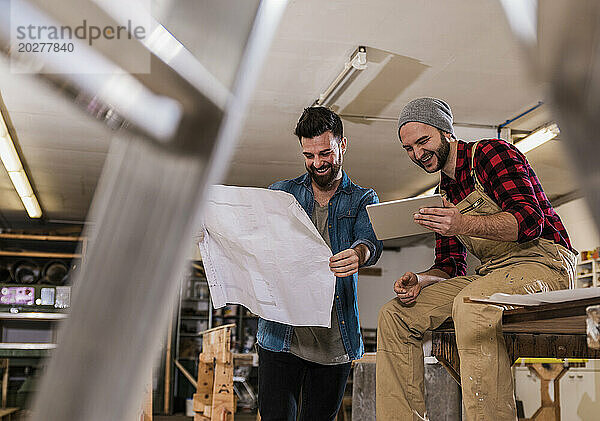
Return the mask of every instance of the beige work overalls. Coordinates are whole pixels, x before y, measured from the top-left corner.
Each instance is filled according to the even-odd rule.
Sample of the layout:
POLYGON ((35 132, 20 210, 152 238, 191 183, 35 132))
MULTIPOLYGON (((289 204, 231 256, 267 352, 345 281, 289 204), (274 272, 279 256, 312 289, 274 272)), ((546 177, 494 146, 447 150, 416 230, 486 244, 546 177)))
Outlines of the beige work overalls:
MULTIPOLYGON (((467 421, 516 421, 516 413, 511 366, 514 361, 509 361, 502 333, 502 307, 491 305, 465 303, 463 297, 485 297, 497 292, 520 294, 568 288, 572 284, 575 273, 575 253, 544 238, 525 243, 505 242, 462 236, 457 237, 473 255, 479 258, 482 264, 476 271, 477 275, 457 277, 442 281, 423 289, 413 305, 405 306, 396 298, 384 305, 379 314, 377 338, 376 401, 377 421, 400 420, 421 420, 425 412, 423 381, 424 369, 422 338, 426 330, 435 329, 451 316, 454 322, 460 359, 461 386, 467 421)), ((489 215, 501 212, 500 208, 485 192, 476 175, 472 158, 472 175, 476 189, 457 205, 461 213, 469 215, 489 215)), ((477 145, 473 145, 473 157, 477 145)))

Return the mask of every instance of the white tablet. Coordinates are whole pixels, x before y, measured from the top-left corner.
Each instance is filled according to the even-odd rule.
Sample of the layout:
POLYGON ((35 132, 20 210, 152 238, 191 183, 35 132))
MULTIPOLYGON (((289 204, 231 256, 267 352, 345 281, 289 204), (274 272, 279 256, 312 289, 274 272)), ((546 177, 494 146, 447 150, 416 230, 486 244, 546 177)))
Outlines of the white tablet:
POLYGON ((421 208, 430 207, 443 207, 442 197, 438 194, 425 196, 392 201, 369 205, 366 208, 375 233, 379 240, 383 240, 409 236, 424 233, 431 233, 432 231, 414 222, 413 215, 418 212, 421 208))

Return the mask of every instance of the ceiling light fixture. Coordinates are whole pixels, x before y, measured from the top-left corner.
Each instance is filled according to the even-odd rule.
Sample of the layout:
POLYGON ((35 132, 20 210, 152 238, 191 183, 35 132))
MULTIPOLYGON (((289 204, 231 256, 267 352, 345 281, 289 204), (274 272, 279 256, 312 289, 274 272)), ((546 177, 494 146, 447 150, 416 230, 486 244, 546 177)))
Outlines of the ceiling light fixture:
POLYGON ((527 136, 515 143, 515 147, 521 151, 524 154, 541 145, 556 137, 560 132, 559 128, 555 122, 544 127, 537 129, 527 136))
POLYGON ((367 68, 366 46, 359 46, 355 52, 352 55, 349 61, 344 65, 344 69, 312 105, 315 106, 323 106, 328 107, 332 105, 336 97, 347 87, 347 83, 356 72, 367 68))
POLYGON ((538 0, 499 0, 502 6, 506 15, 509 24, 512 30, 519 39, 528 44, 533 45, 537 44, 538 0))
POLYGON ((40 206, 31 186, 16 149, 3 117, 0 112, 0 158, 11 180, 13 185, 19 196, 28 214, 32 218, 40 218, 42 214, 40 206))

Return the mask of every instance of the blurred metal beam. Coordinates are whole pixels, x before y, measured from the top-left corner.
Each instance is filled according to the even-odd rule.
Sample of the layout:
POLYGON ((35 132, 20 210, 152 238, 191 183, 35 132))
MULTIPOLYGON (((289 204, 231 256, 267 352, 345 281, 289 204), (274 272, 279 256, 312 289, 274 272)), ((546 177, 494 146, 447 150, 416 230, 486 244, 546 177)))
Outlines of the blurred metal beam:
POLYGON ((539 33, 538 59, 540 70, 538 74, 550 82, 548 95, 557 121, 566 140, 565 145, 579 177, 583 192, 598 226, 600 226, 600 166, 597 161, 600 154, 600 143, 597 139, 600 119, 600 3, 596 0, 544 0, 539 3, 538 29, 539 33))
MULTIPOLYGON (((141 405, 144 385, 161 345, 188 256, 190 239, 195 229, 206 185, 220 180, 225 172, 243 122, 248 102, 277 25, 286 5, 286 0, 262 0, 254 17, 232 9, 241 22, 248 19, 254 22, 246 44, 237 46, 244 51, 234 85, 224 101, 213 91, 207 93, 207 84, 197 79, 191 54, 173 67, 149 46, 140 44, 141 48, 150 48, 152 71, 148 74, 117 74, 127 57, 118 49, 89 52, 112 73, 94 76, 64 73, 42 76, 72 98, 89 98, 103 102, 124 118, 123 129, 117 131, 95 195, 89 218, 95 222, 85 230, 91 241, 85 264, 75 278, 71 314, 59 334, 58 347, 50 360, 33 407, 33 421, 97 421, 134 419, 141 405), (161 110, 173 111, 172 118, 160 120, 162 125, 156 126, 161 110), (130 105, 136 99, 136 108, 130 105)), ((83 8, 88 17, 105 13, 95 4, 78 1, 32 0, 36 11, 46 13, 56 20, 73 24, 82 16, 77 10, 83 8)), ((0 30, 5 52, 10 53, 5 31, 0 30)), ((52 66, 51 56, 43 56, 44 66, 52 66)), ((101 19, 113 19, 109 13, 101 19)))
POLYGON ((600 120, 600 2, 596 0, 529 0, 525 1, 499 0, 505 9, 509 23, 522 46, 524 62, 533 80, 546 83, 548 100, 551 110, 565 140, 565 149, 581 184, 583 194, 589 205, 597 226, 600 226, 600 166, 597 158, 600 154, 600 144, 597 140, 598 124, 600 120))

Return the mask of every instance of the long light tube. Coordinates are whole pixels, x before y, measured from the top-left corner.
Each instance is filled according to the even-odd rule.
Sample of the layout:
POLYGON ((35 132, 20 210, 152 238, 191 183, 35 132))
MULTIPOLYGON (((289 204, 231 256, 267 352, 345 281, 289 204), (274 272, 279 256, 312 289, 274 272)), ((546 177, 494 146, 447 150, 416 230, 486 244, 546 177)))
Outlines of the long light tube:
POLYGON ((340 88, 345 86, 347 80, 357 71, 366 69, 367 65, 367 58, 366 47, 360 45, 356 51, 347 63, 345 63, 343 70, 329 86, 319 97, 318 99, 314 101, 313 106, 331 106, 330 102, 335 96, 341 92, 340 88))
POLYGON ((43 215, 40 206, 29 181, 4 120, 3 116, 0 113, 0 158, 4 166, 7 171, 12 183, 20 198, 28 214, 32 218, 39 218, 43 215))
POLYGON ((543 144, 556 137, 560 132, 558 125, 554 123, 547 126, 541 128, 535 131, 524 138, 515 143, 515 147, 520 150, 524 154, 543 144))

